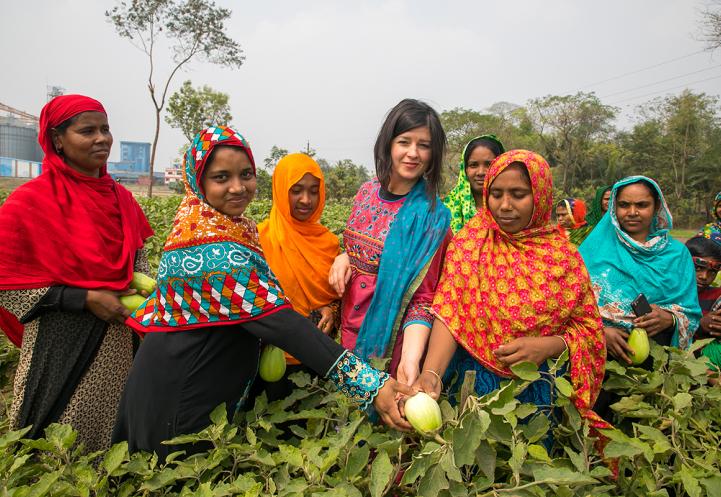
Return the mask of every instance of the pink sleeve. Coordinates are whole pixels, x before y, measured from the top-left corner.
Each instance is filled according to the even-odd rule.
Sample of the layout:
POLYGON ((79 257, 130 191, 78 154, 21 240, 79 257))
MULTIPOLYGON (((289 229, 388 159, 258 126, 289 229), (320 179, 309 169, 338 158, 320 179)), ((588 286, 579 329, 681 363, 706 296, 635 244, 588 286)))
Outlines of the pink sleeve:
POLYGON ((411 324, 422 324, 432 328, 434 317, 430 310, 442 270, 447 248, 452 238, 452 231, 449 229, 432 260, 425 276, 408 304, 401 328, 404 329, 411 324))

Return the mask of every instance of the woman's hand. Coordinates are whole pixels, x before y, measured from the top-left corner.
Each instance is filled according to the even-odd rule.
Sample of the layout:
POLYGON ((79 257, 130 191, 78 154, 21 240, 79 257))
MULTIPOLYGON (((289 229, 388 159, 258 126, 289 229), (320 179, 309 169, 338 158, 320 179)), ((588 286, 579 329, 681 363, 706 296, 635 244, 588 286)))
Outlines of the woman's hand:
POLYGON ((412 387, 415 390, 425 392, 434 399, 438 400, 443 386, 439 378, 428 370, 424 370, 418 377, 412 387))
POLYGON ((333 330, 335 323, 335 318, 333 310, 328 306, 324 306, 318 309, 317 309, 321 316, 321 318, 317 326, 323 333, 327 335, 333 330))
POLYGON ((623 330, 613 327, 604 327, 604 332, 606 340, 607 351, 615 358, 630 364, 632 363, 628 355, 629 354, 633 354, 633 351, 628 344, 627 341, 629 334, 623 330))
POLYGON ((701 318, 700 324, 701 328, 709 335, 716 338, 721 337, 721 311, 711 311, 701 318))
POLYGON ((131 315, 131 312, 123 306, 119 299, 120 296, 133 295, 137 291, 132 289, 121 292, 117 292, 104 290, 88 290, 85 306, 87 310, 103 321, 112 321, 124 323, 126 318, 131 315))
POLYGON ((420 362, 410 359, 405 359, 402 357, 397 370, 397 378, 400 383, 410 386, 414 384, 419 375, 420 362))
POLYGON ((652 311, 633 320, 634 327, 643 328, 647 333, 649 337, 653 336, 670 327, 674 324, 673 314, 669 311, 665 310, 652 303, 651 307, 652 311))
POLYGON ((502 345, 493 351, 495 357, 505 365, 509 367, 521 362, 532 362, 540 366, 544 362, 549 358, 559 356, 565 349, 565 342, 558 336, 547 336, 545 337, 519 337, 506 344, 502 345))
POLYGON ((341 298, 345 292, 346 285, 350 279, 352 270, 351 269, 349 257, 346 253, 340 253, 335 259, 329 273, 329 283, 341 298))
POLYGON ((388 378, 385 384, 378 392, 373 403, 376 410, 385 424, 392 428, 402 431, 409 431, 413 428, 402 416, 397 403, 396 398, 402 396, 412 396, 415 392, 411 387, 402 384, 396 381, 392 378, 388 378))

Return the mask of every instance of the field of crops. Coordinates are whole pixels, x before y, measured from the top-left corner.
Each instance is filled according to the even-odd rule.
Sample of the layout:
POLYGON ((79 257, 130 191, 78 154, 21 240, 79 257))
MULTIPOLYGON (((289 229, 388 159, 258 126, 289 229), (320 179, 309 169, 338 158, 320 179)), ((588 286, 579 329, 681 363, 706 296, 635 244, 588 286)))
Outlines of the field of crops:
MULTIPOLYGON (((596 449, 595 438, 570 401, 571 389, 567 379, 553 376, 565 358, 551 365, 549 373, 540 373, 529 363, 516 367, 517 380, 507 382, 501 389, 479 398, 461 393, 460 408, 441 401, 444 424, 438 435, 429 437, 396 432, 371 423, 327 382, 300 373, 294 378, 298 389, 287 399, 268 404, 263 395, 228 423, 224 405, 214 411, 208 429, 173 440, 176 445, 208 440, 213 449, 187 458, 177 452, 161 465, 153 455, 142 453, 129 454, 125 443, 104 452, 88 454, 74 444, 75 434, 69 426, 51 425, 42 440, 23 439, 24 431, 9 431, 6 409, 10 400, 10 387, 18 353, 4 338, 0 338, 0 383, 2 393, 0 419, 0 496, 24 497, 50 495, 75 496, 255 496, 266 495, 289 496, 546 496, 721 496, 721 388, 707 385, 706 364, 688 352, 652 345, 653 367, 650 371, 609 362, 605 389, 620 395, 614 407, 616 429, 605 432, 605 462, 596 449), (535 405, 519 403, 514 397, 533 380, 549 381, 555 388, 554 424, 535 405), (610 468, 618 468, 617 479, 610 468)), ((177 197, 139 199, 156 233, 149 246, 152 261, 156 264, 179 200, 177 197)), ((329 204, 322 221, 337 234, 342 230, 349 211, 349 204, 329 204)), ((253 202, 247 214, 257 221, 268 215, 269 202, 253 202)))

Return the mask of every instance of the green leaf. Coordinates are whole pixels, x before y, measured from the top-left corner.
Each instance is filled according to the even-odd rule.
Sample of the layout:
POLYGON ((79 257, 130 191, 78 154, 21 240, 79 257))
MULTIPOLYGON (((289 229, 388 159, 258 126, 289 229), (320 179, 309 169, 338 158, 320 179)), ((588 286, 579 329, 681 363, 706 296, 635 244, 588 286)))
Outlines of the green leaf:
POLYGON ((36 483, 31 486, 29 491, 25 497, 41 497, 47 494, 52 486, 58 479, 61 475, 63 471, 54 471, 52 472, 43 474, 36 483))
POLYGON ((554 379, 556 387, 559 393, 565 397, 570 398, 573 393, 573 388, 569 382, 563 377, 559 376, 554 379))
POLYGON ((512 445, 511 450, 511 456, 509 459, 508 463, 515 476, 518 475, 526 459, 527 451, 527 445, 523 442, 517 442, 512 445))
POLYGON ((453 449, 449 447, 445 454, 441 457, 440 462, 441 467, 444 471, 448 479, 454 481, 458 482, 462 482, 463 480, 460 470, 456 467, 454 459, 453 449))
POLYGON ((381 497, 384 493, 386 487, 390 482, 393 472, 393 466, 387 453, 383 451, 378 453, 371 466, 371 471, 369 487, 371 497, 381 497))
POLYGON ((544 438, 547 434, 550 428, 550 422, 547 416, 542 413, 539 413, 530 420, 527 424, 521 425, 521 429, 525 437, 530 443, 534 443, 544 438))
POLYGON ((480 443, 481 431, 481 422, 478 416, 474 413, 470 413, 464 416, 459 427, 453 430, 452 446, 455 457, 455 462, 458 467, 474 464, 475 452, 480 443))
POLYGON ((173 468, 167 467, 152 475, 153 476, 140 487, 140 490, 155 491, 172 484, 178 479, 178 472, 173 468))
POLYGON ((464 379, 462 385, 460 389, 460 394, 459 405, 462 410, 465 409, 466 402, 467 398, 475 394, 476 370, 467 370, 464 374, 464 379))
POLYGON ((677 394, 673 397, 674 411, 679 412, 692 404, 694 398, 690 394, 685 392, 682 392, 677 394))
POLYGON ((417 495, 423 497, 437 497, 441 491, 449 488, 449 484, 444 471, 439 465, 434 465, 423 477, 420 482, 417 495))
POLYGON ((224 426, 228 424, 227 410, 226 409, 225 402, 215 408, 210 415, 210 419, 213 424, 219 426, 224 426))
POLYGON ((496 449, 486 440, 482 440, 476 451, 476 463, 483 473, 491 482, 495 482, 496 464, 496 449))
POLYGON ((59 450, 68 450, 73 444, 77 436, 77 432, 74 431, 70 425, 54 423, 48 426, 45 430, 45 438, 59 450))
POLYGON ((715 476, 699 480, 706 490, 706 494, 709 496, 721 496, 721 475, 717 475, 715 476))
POLYGON ((685 490, 688 493, 689 497, 700 497, 702 492, 698 479, 693 476, 687 466, 683 466, 679 472, 680 477, 685 490))
POLYGON ((0 449, 4 449, 8 446, 11 445, 20 440, 32 429, 32 426, 28 426, 19 430, 15 430, 4 433, 0 439, 0 449))
POLYGON ((410 467, 405 472, 401 481, 401 485, 411 485, 421 476, 425 474, 434 462, 436 456, 432 455, 423 455, 419 457, 414 457, 410 467))
POLYGON ((112 474, 122 463, 124 461, 128 459, 128 444, 124 441, 114 445, 107 451, 103 462, 103 466, 108 474, 112 474))
POLYGON ((535 459, 548 463, 552 462, 547 452, 545 447, 536 444, 532 444, 528 446, 528 454, 535 459))
POLYGON ((544 465, 535 467, 532 472, 535 480, 548 480, 557 485, 573 485, 588 485, 598 483, 598 480, 587 475, 584 475, 572 469, 563 467, 557 467, 544 465))
POLYGON ((523 361, 525 362, 518 363, 514 365, 510 368, 514 375, 520 379, 526 381, 535 381, 541 378, 537 365, 535 363, 527 361, 523 361))
POLYGON ((636 446, 627 443, 615 441, 610 441, 604 449, 604 455, 609 458, 614 458, 625 457, 632 458, 643 453, 642 449, 636 446))
POLYGON ((370 452, 370 447, 366 444, 362 445, 364 446, 352 448, 349 454, 348 461, 344 469, 345 471, 346 478, 351 479, 362 471, 368 463, 370 452))
POLYGON ((298 468, 302 468, 304 463, 303 451, 297 447, 285 444, 280 444, 278 447, 277 458, 278 462, 284 462, 289 464, 298 468))

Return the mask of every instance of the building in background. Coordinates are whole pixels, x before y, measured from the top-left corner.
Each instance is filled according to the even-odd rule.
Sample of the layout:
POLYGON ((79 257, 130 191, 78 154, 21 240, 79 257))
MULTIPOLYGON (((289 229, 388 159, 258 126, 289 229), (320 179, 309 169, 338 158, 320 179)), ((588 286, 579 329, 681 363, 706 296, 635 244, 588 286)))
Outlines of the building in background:
POLYGON ((120 162, 108 162, 108 172, 118 172, 147 173, 149 172, 150 166, 150 143, 144 142, 138 142, 120 141, 120 162))

